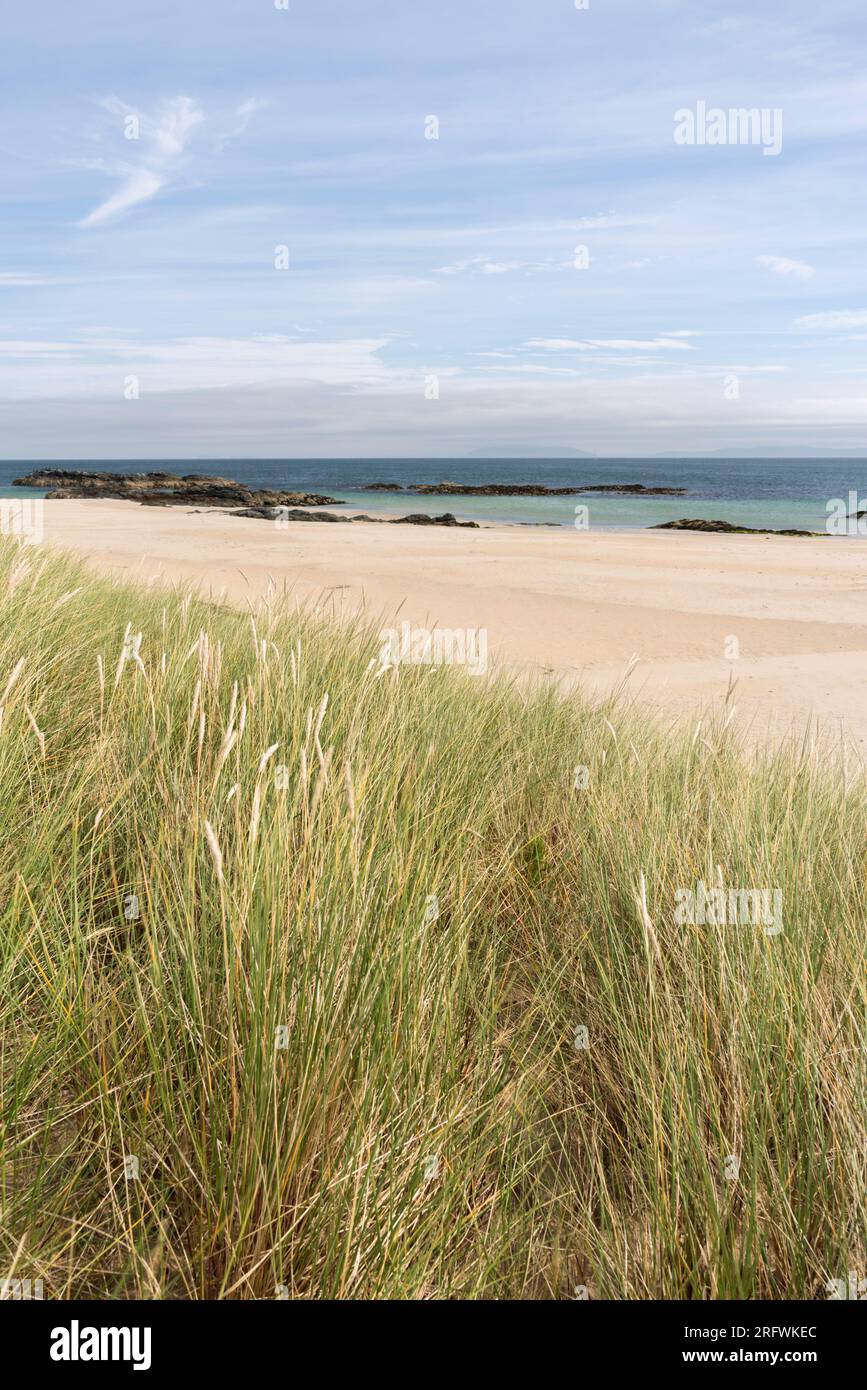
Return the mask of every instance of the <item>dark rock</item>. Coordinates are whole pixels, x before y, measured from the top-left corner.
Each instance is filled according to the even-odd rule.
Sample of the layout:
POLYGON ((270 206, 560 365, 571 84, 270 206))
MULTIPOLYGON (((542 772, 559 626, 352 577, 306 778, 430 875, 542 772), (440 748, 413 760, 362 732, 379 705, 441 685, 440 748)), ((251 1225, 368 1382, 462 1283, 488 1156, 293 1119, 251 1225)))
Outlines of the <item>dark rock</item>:
POLYGON ((101 498, 137 501, 149 506, 190 505, 219 507, 254 506, 301 506, 341 505, 340 501, 321 494, 264 489, 252 489, 233 480, 217 476, 191 474, 182 476, 162 471, 124 474, 48 468, 14 480, 13 486, 48 488, 47 499, 101 498))
POLYGON ((395 482, 375 482, 365 486, 362 490, 367 491, 376 491, 399 492, 403 491, 403 486, 395 482))
POLYGON ((621 495, 664 495, 669 496, 686 495, 686 489, 673 487, 646 487, 641 484, 598 484, 552 488, 541 485, 493 484, 475 485, 442 482, 437 484, 411 484, 409 490, 421 495, 531 496, 568 496, 591 492, 604 492, 621 495))
POLYGON ((340 515, 325 511, 307 511, 294 507, 275 506, 269 507, 249 508, 234 512, 233 515, 260 516, 270 520, 301 521, 334 522, 348 523, 356 519, 364 519, 369 520, 371 518, 357 518, 345 515, 340 515))
POLYGON ((471 521, 462 522, 457 520, 453 514, 445 513, 438 516, 432 516, 424 514, 411 514, 403 517, 390 519, 391 523, 400 523, 418 525, 434 525, 450 527, 478 528, 478 523, 471 521))
POLYGON ((605 492, 620 495, 662 496, 687 496, 688 489, 680 487, 664 486, 654 486, 648 487, 641 484, 597 484, 585 486, 579 490, 583 492, 605 492))
POLYGON ((659 524, 647 529, 662 529, 687 530, 708 533, 774 535, 790 536, 821 536, 827 533, 792 529, 780 529, 737 526, 722 520, 694 519, 683 518, 678 520, 659 524))
POLYGON ((294 521, 334 522, 349 523, 356 521, 380 524, 405 524, 471 528, 478 529, 478 523, 472 521, 460 522, 450 513, 433 516, 422 514, 413 514, 402 517, 373 517, 362 514, 353 516, 336 514, 325 511, 307 511, 288 507, 254 506, 231 511, 233 515, 262 519, 275 522, 279 519, 285 522, 294 521))

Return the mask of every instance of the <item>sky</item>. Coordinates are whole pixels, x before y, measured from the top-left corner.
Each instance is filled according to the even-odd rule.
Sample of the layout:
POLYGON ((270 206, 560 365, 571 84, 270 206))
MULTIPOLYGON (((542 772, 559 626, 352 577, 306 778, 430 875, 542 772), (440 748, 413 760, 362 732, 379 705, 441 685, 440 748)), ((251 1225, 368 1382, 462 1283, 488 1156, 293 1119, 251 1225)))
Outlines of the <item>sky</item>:
POLYGON ((867 15, 863 0, 730 0, 284 0, 145 0, 130 6, 110 0, 49 1, 4 12, 0 73, 0 435, 5 459, 451 456, 489 448, 575 449, 614 456, 741 449, 867 448, 867 15), (755 128, 727 118, 735 110, 759 112, 755 128))

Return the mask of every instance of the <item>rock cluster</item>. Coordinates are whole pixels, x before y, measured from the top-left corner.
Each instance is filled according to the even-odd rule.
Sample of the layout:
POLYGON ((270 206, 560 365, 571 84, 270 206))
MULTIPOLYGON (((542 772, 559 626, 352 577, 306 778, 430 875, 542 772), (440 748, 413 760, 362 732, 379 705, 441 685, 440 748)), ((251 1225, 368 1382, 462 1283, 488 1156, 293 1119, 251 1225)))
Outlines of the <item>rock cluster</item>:
POLYGON ((668 529, 696 531, 710 533, 752 534, 794 536, 818 536, 826 533, 792 529, 779 529, 740 526, 721 520, 681 518, 677 520, 658 524, 648 529, 668 529))
POLYGON ((568 496, 591 492, 602 492, 620 495, 633 495, 648 496, 655 495, 674 496, 685 495, 687 490, 679 487, 650 487, 636 483, 609 483, 551 488, 534 484, 493 484, 473 485, 444 481, 436 484, 423 483, 407 485, 405 489, 398 483, 377 482, 367 485, 365 491, 411 492, 420 495, 514 496, 568 496))
POLYGON ((49 489, 46 495, 49 499, 95 498, 133 500, 150 506, 191 505, 227 508, 240 506, 303 506, 342 505, 338 500, 322 494, 266 489, 254 489, 225 477, 194 474, 178 475, 168 472, 116 473, 56 468, 46 468, 16 479, 12 485, 49 489))
POLYGON ((373 517, 366 515, 340 515, 324 511, 306 511, 290 507, 256 506, 232 511, 232 515, 264 519, 274 522, 280 519, 285 522, 294 521, 338 522, 349 523, 357 521, 384 524, 405 524, 431 526, 456 527, 478 529, 478 523, 471 521, 460 522, 451 512, 434 516, 423 514, 414 514, 398 517, 373 517))

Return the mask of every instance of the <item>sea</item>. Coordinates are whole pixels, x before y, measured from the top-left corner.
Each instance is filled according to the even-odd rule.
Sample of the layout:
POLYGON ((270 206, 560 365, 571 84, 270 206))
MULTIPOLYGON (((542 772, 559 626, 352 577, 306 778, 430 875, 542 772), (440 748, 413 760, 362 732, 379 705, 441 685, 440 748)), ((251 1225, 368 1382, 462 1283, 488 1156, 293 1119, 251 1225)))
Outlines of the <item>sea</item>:
POLYGON ((13 478, 49 466, 109 472, 166 471, 181 474, 218 474, 254 486, 321 492, 376 515, 450 511, 461 519, 516 525, 576 526, 576 507, 588 509, 578 514, 578 524, 592 529, 619 530, 643 529, 683 517, 722 520, 737 525, 776 529, 825 530, 830 508, 842 501, 848 511, 867 508, 867 453, 864 458, 721 459, 717 458, 512 458, 504 459, 430 458, 236 459, 21 461, 0 461, 0 497, 35 495, 39 492, 12 487, 13 478), (498 497, 418 496, 369 491, 371 482, 434 483, 444 481, 478 485, 490 483, 588 487, 594 484, 628 483, 686 488, 686 495, 674 497, 605 496, 591 492, 564 497, 498 497), (858 506, 850 505, 854 493, 858 506))

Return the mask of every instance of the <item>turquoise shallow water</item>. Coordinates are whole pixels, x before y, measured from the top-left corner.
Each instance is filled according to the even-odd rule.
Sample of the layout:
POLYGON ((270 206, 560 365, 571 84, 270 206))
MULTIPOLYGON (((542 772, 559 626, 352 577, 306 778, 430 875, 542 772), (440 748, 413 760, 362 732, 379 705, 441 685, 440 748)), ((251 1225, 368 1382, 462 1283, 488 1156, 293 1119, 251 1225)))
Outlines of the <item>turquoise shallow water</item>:
POLYGON ((335 490, 331 495, 365 511, 398 515, 414 511, 451 512, 461 519, 510 524, 541 524, 574 527, 576 520, 576 506, 586 507, 590 529, 641 529, 683 517, 724 520, 739 525, 824 531, 827 513, 825 499, 767 498, 721 500, 685 497, 634 498, 591 495, 553 498, 511 497, 405 496, 335 490))
MULTIPOLYGON (((252 485, 318 490, 371 513, 452 512, 463 519, 514 524, 574 525, 576 505, 588 507, 591 529, 639 529, 682 517, 718 519, 744 526, 825 530, 829 501, 855 494, 867 508, 867 457, 860 459, 538 459, 479 460, 463 459, 270 459, 66 461, 54 466, 125 472, 159 469, 179 473, 217 473, 252 485), (576 496, 551 498, 426 496, 369 492, 366 485, 374 481, 414 483, 446 481, 473 483, 534 483, 552 487, 599 483, 641 483, 647 486, 676 486, 688 489, 684 497, 576 496)), ((11 488, 12 479, 37 467, 34 461, 0 461, 0 496, 23 496, 24 490, 11 488)))

